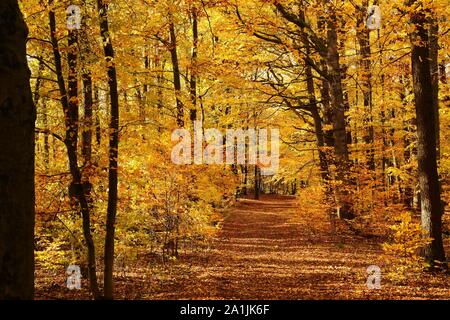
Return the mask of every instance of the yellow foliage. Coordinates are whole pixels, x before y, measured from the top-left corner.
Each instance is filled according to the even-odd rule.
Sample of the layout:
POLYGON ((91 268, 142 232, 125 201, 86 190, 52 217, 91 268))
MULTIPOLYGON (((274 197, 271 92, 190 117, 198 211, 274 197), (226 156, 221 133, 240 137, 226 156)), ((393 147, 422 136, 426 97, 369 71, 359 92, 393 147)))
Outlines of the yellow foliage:
POLYGON ((392 231, 391 242, 383 244, 383 249, 388 256, 388 260, 391 270, 388 276, 393 280, 404 280, 409 275, 423 270, 427 265, 424 259, 421 257, 420 252, 421 248, 430 243, 432 239, 426 238, 424 230, 421 228, 420 224, 413 221, 411 212, 402 212, 398 217, 398 223, 390 227, 392 231))

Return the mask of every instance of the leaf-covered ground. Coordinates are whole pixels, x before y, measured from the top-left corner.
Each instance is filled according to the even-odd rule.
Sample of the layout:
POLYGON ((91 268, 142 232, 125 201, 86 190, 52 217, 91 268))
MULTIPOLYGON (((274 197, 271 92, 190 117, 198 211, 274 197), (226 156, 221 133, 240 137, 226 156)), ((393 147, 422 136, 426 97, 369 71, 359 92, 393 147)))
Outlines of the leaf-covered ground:
MULTIPOLYGON (((150 268, 145 265, 130 272, 118 276, 116 284, 117 298, 126 299, 341 299, 450 299, 450 275, 423 273, 411 275, 405 281, 394 283, 383 276, 381 290, 369 290, 366 285, 367 276, 366 271, 369 265, 379 265, 384 271, 387 267, 378 238, 368 238, 347 232, 333 232, 329 222, 310 220, 315 218, 303 213, 299 215, 295 197, 264 196, 261 201, 247 200, 240 200, 234 208, 227 211, 222 231, 208 250, 183 252, 179 260, 164 266, 157 264, 150 268), (317 223, 325 225, 320 229, 313 229, 306 227, 317 223)), ((54 278, 38 274, 37 297, 43 299, 85 299, 89 297, 85 289, 79 291, 69 291, 64 288, 64 279, 54 278)))

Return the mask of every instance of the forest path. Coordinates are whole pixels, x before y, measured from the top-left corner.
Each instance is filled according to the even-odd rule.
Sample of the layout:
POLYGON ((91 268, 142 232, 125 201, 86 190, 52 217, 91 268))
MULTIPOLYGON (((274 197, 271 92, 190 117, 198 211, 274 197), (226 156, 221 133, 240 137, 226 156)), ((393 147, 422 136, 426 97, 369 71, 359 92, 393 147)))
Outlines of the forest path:
MULTIPOLYGON (((355 298, 366 298, 373 294, 366 288, 366 270, 369 265, 367 261, 374 261, 370 264, 377 264, 379 248, 370 243, 338 242, 331 233, 319 234, 305 227, 304 223, 292 222, 292 218, 299 215, 295 197, 279 196, 263 196, 260 201, 241 199, 234 208, 227 211, 221 232, 208 253, 201 252, 181 257, 182 270, 169 281, 161 282, 161 286, 157 286, 148 298, 155 299, 324 299, 355 298)), ((309 220, 308 216, 304 215, 302 219, 309 220)), ((341 236, 339 241, 346 241, 341 236)))
MULTIPOLYGON (((116 275, 116 299, 176 300, 181 299, 193 300, 224 299, 250 300, 287 299, 450 299, 450 279, 449 275, 421 273, 404 282, 393 284, 385 278, 386 266, 379 240, 364 238, 346 230, 342 223, 337 224, 338 233, 334 231, 328 216, 319 209, 317 213, 306 212, 300 208, 295 197, 263 195, 260 201, 241 198, 233 208, 226 210, 221 231, 208 250, 182 251, 179 259, 164 266, 152 257, 148 262, 143 261, 126 276, 116 275), (369 265, 379 265, 382 270, 382 290, 369 290, 366 285, 367 277, 366 270, 369 265)), ((80 291, 71 291, 66 288, 64 273, 58 273, 59 277, 55 278, 54 274, 41 275, 37 277, 38 283, 36 297, 40 299, 89 299, 88 287, 86 282, 80 291)))
POLYGON ((288 299, 450 299, 450 282, 448 276, 422 273, 403 283, 392 284, 382 274, 382 290, 369 290, 366 285, 367 277, 367 268, 372 265, 379 265, 384 272, 385 266, 380 243, 373 239, 367 239, 341 229, 336 235, 326 214, 319 218, 304 212, 299 208, 295 197, 265 195, 258 201, 247 199, 240 199, 234 208, 227 210, 221 232, 208 252, 201 251, 197 253, 183 254, 179 261, 165 275, 154 275, 152 283, 139 298, 148 299, 186 299, 190 300, 225 299, 269 300, 288 299))

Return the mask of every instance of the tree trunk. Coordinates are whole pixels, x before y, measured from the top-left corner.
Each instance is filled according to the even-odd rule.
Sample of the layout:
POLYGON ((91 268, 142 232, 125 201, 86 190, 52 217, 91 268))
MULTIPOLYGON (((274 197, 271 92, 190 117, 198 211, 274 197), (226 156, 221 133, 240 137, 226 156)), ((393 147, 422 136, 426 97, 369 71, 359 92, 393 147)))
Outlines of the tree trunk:
POLYGON ((375 168, 375 163, 373 143, 374 143, 374 129, 372 123, 372 85, 371 62, 370 31, 365 26, 367 10, 369 4, 369 0, 364 0, 362 5, 359 9, 359 13, 357 29, 357 34, 360 50, 360 58, 361 90, 363 94, 365 117, 364 122, 366 130, 364 137, 364 141, 367 149, 367 167, 374 172, 375 168))
MULTIPOLYGON (((322 120, 319 111, 318 103, 316 97, 315 91, 314 78, 311 66, 305 60, 305 72, 308 94, 308 100, 309 106, 314 123, 316 139, 316 143, 318 148, 319 158, 319 163, 321 174, 322 179, 324 186, 328 188, 329 184, 329 180, 330 174, 326 154, 325 150, 324 152, 325 142, 324 133, 322 125, 322 120)), ((301 28, 301 32, 302 40, 306 50, 306 55, 310 57, 311 51, 309 41, 307 34, 304 30, 304 28, 301 28)), ((305 21, 305 15, 302 10, 300 13, 300 18, 305 21)))
MULTIPOLYGON (((321 82, 320 91, 321 97, 321 101, 323 117, 323 123, 331 128, 333 121, 333 111, 330 105, 331 100, 330 95, 330 90, 329 83, 327 79, 323 79, 321 82)), ((334 148, 334 138, 332 129, 324 130, 324 142, 327 147, 334 148)), ((324 71, 327 72, 326 61, 322 61, 322 66, 324 71)))
MULTIPOLYGON (((48 133, 44 133, 44 155, 45 167, 46 173, 48 173, 50 165, 50 146, 49 135, 48 133)), ((43 98, 42 107, 42 122, 43 128, 44 130, 48 130, 48 116, 47 111, 48 113, 47 106, 47 100, 43 98)))
POLYGON ((180 128, 184 127, 184 107, 182 102, 180 98, 181 90, 181 76, 179 66, 177 48, 177 42, 174 23, 172 21, 169 26, 170 40, 170 50, 173 69, 174 86, 175 92, 176 104, 176 108, 177 108, 176 112, 177 123, 180 128))
MULTIPOLYGON (((83 221, 83 233, 87 248, 87 254, 90 290, 95 300, 99 298, 99 292, 96 271, 96 266, 95 245, 91 234, 90 215, 90 209, 88 200, 84 191, 81 171, 78 165, 78 156, 77 152, 78 140, 78 111, 76 71, 76 35, 69 31, 69 52, 68 56, 69 64, 69 94, 66 89, 62 66, 62 61, 57 38, 56 37, 56 20, 54 11, 50 9, 49 13, 50 35, 55 63, 55 68, 62 107, 65 117, 66 136, 64 141, 66 146, 69 162, 69 167, 72 178, 72 182, 70 188, 80 207, 83 221)), ((48 4, 53 5, 52 0, 48 4)))
POLYGON ((255 200, 259 200, 260 198, 260 171, 258 166, 256 165, 255 164, 254 177, 254 198, 255 200))
POLYGON ((430 35, 429 39, 430 45, 430 68, 432 85, 433 103, 433 112, 435 117, 436 129, 436 145, 438 150, 437 155, 438 161, 440 158, 440 125, 439 102, 439 64, 438 60, 439 52, 439 41, 438 37, 439 29, 439 25, 437 20, 433 18, 429 33, 430 35))
POLYGON ((248 188, 247 190, 248 182, 248 165, 247 160, 245 164, 242 168, 243 170, 244 179, 243 180, 243 188, 242 193, 243 195, 247 195, 248 193, 248 188))
MULTIPOLYGON (((415 10, 411 17, 411 22, 415 25, 416 29, 411 35, 412 47, 412 64, 413 82, 417 120, 418 148, 418 158, 419 182, 421 194, 421 206, 422 226, 426 233, 425 237, 433 239, 430 244, 425 247, 423 252, 427 262, 434 266, 445 261, 445 255, 442 237, 442 223, 443 207, 440 195, 440 190, 437 166, 436 123, 435 113, 432 109, 434 105, 433 100, 433 84, 430 71, 430 46, 427 25, 429 22, 428 17, 433 15, 423 9, 415 10)), ((417 1, 412 1, 412 5, 417 1)))
POLYGON ((0 148, 0 294, 0 300, 7 299, 34 299, 34 231, 35 217, 34 178, 34 157, 35 137, 34 129, 36 114, 30 84, 30 72, 28 68, 26 56, 26 42, 28 31, 16 0, 2 0, 0 4, 0 148))
POLYGON ((85 164, 90 164, 92 159, 92 148, 93 126, 93 103, 92 80, 92 76, 87 72, 82 75, 83 86, 84 104, 84 119, 83 123, 84 127, 82 135, 82 152, 85 164))
POLYGON ((198 71, 198 65, 197 61, 198 55, 198 12, 195 6, 192 9, 192 25, 193 39, 192 58, 191 69, 190 88, 191 104, 192 104, 190 112, 190 119, 193 127, 195 122, 197 119, 197 93, 198 71))
POLYGON ((349 177, 350 171, 349 154, 347 142, 347 132, 346 128, 347 122, 345 112, 346 107, 342 83, 342 71, 339 59, 337 32, 337 17, 330 5, 329 9, 331 13, 328 18, 327 47, 328 45, 327 58, 327 64, 331 95, 331 106, 333 110, 333 128, 334 146, 336 161, 337 179, 342 184, 336 189, 337 210, 339 218, 350 219, 354 218, 350 192, 351 183, 349 177))
POLYGON ((40 91, 42 83, 42 73, 44 72, 45 66, 44 62, 40 56, 37 78, 33 94, 33 99, 36 109, 39 110, 39 105, 43 107, 41 112, 42 116, 42 128, 44 131, 43 135, 44 137, 44 160, 45 170, 48 174, 49 167, 50 155, 49 136, 49 133, 47 132, 48 128, 48 119, 47 112, 46 99, 41 99, 45 100, 40 104, 41 100, 40 91))
MULTIPOLYGON (((403 148, 404 146, 403 159, 403 165, 407 167, 406 172, 407 170, 408 175, 412 175, 412 169, 409 165, 411 162, 413 154, 411 146, 411 140, 409 136, 413 122, 416 122, 409 119, 407 120, 403 120, 404 131, 403 148)), ((400 75, 399 79, 401 86, 399 97, 402 102, 403 111, 402 115, 404 119, 407 119, 407 97, 410 93, 408 89, 410 86, 408 79, 408 77, 405 73, 404 75, 400 75)), ((412 208, 413 204, 414 192, 414 187, 411 182, 406 182, 403 189, 403 201, 404 205, 408 208, 412 208)), ((410 74, 409 68, 407 72, 406 69, 404 72, 410 74)))
POLYGON ((97 147, 100 147, 102 139, 101 129, 100 112, 101 109, 100 104, 99 89, 96 85, 94 88, 94 97, 95 117, 95 125, 94 123, 95 129, 95 138, 97 147))
MULTIPOLYGON (((333 123, 333 109, 331 108, 330 85, 329 80, 323 77, 322 77, 321 81, 320 90, 321 100, 323 119, 323 123, 331 128, 333 123)), ((334 147, 334 138, 332 129, 328 129, 324 131, 324 142, 327 147, 334 147)), ((327 52, 325 51, 321 53, 320 60, 320 65, 323 73, 328 75, 327 56, 327 52)), ((326 21, 324 17, 319 17, 318 22, 318 28, 321 32, 325 31, 326 21)))
POLYGON ((104 259, 105 268, 104 273, 104 294, 105 298, 110 300, 114 298, 113 278, 114 256, 114 244, 116 218, 117 212, 118 190, 118 178, 119 134, 119 102, 117 76, 114 58, 114 50, 110 36, 108 20, 108 5, 103 2, 103 0, 98 0, 97 4, 99 13, 100 25, 100 30, 103 42, 105 59, 107 62, 107 70, 110 99, 109 154, 109 181, 108 185, 109 189, 106 228, 104 259))

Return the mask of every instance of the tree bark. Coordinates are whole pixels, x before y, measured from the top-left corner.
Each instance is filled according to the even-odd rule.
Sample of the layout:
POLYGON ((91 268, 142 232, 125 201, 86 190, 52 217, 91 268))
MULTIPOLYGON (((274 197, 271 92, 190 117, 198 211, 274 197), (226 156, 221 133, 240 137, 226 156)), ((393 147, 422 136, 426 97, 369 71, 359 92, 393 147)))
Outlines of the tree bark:
MULTIPOLYGON (((322 119, 320 115, 317 98, 315 92, 314 78, 311 66, 305 61, 305 72, 308 94, 308 100, 309 106, 314 123, 315 132, 316 138, 316 143, 318 148, 319 158, 319 164, 321 173, 322 181, 325 187, 329 189, 329 181, 330 173, 326 153, 324 150, 325 144, 325 137, 324 131, 322 125, 322 119)), ((306 55, 309 56, 311 55, 311 50, 308 36, 304 29, 305 28, 300 28, 301 32, 302 41, 306 51, 306 55)), ((305 14, 302 8, 300 12, 300 18, 305 21, 305 14)))
MULTIPOLYGON (((96 264, 95 245, 91 234, 90 213, 89 203, 83 187, 82 174, 78 165, 78 111, 76 69, 76 42, 76 35, 69 31, 69 51, 68 55, 69 65, 69 92, 67 92, 63 75, 62 60, 56 35, 56 19, 54 10, 50 10, 49 15, 50 35, 55 63, 55 68, 60 96, 60 101, 64 112, 66 132, 65 141, 69 163, 69 167, 72 178, 72 182, 70 188, 80 207, 83 223, 83 233, 87 248, 87 255, 90 290, 95 300, 99 298, 99 291, 96 270, 96 264)), ((49 4, 53 5, 53 0, 49 0, 49 4)))
POLYGON ((258 166, 259 165, 255 165, 254 174, 254 198, 255 200, 259 200, 260 198, 260 178, 261 180, 260 174, 260 170, 258 166))
POLYGON ((44 159, 45 171, 48 172, 49 168, 50 156, 49 133, 47 132, 48 128, 48 119, 47 112, 46 99, 42 99, 44 102, 40 104, 41 100, 40 90, 42 83, 42 74, 45 68, 45 64, 40 56, 37 78, 34 89, 33 95, 33 99, 36 109, 39 110, 39 105, 43 106, 41 111, 42 117, 42 128, 44 131, 43 135, 44 137, 44 159))
POLYGON ((93 127, 93 100, 92 83, 92 79, 91 75, 86 71, 82 76, 83 87, 84 105, 84 118, 83 124, 84 126, 82 136, 82 152, 85 164, 90 164, 92 159, 92 149, 93 127))
POLYGON ((170 22, 169 26, 170 40, 170 51, 173 69, 174 87, 175 91, 176 107, 176 115, 177 123, 180 128, 184 127, 184 106, 180 98, 181 90, 181 77, 178 58, 177 47, 177 42, 175 28, 174 23, 170 22))
POLYGON ((373 145, 374 141, 374 129, 372 123, 372 84, 371 61, 370 30, 366 28, 365 24, 367 11, 369 3, 369 0, 364 0, 361 7, 358 8, 359 12, 357 30, 357 35, 360 51, 360 59, 361 79, 360 84, 363 95, 365 115, 364 123, 367 130, 365 131, 364 140, 367 150, 367 167, 374 172, 375 168, 375 157, 373 145))
POLYGON ((438 150, 437 155, 438 161, 440 158, 440 125, 439 102, 439 64, 438 60, 439 52, 439 40, 438 36, 439 30, 439 25, 437 20, 433 19, 431 24, 429 33, 430 51, 430 68, 432 85, 433 103, 433 112, 435 117, 436 129, 436 145, 438 150))
MULTIPOLYGON (((437 167, 436 122, 435 113, 430 109, 434 107, 433 98, 433 82, 431 78, 430 67, 430 47, 428 30, 426 26, 430 22, 427 17, 432 15, 423 9, 417 9, 411 16, 411 22, 415 25, 416 29, 411 35, 412 47, 412 62, 413 84, 417 117, 418 151, 418 160, 419 182, 421 194, 421 207, 422 227, 426 232, 425 237, 434 239, 423 250, 424 257, 431 266, 436 266, 445 262, 445 255, 442 237, 442 224, 443 206, 441 202, 439 180, 437 167)), ((413 6, 418 1, 410 1, 413 6)))
POLYGON ((26 51, 26 42, 28 31, 16 0, 2 0, 0 4, 0 151, 0 299, 34 299, 34 235, 35 215, 34 170, 35 125, 36 113, 30 85, 30 72, 27 64, 26 51))
POLYGON ((115 63, 114 59, 115 55, 109 31, 108 15, 107 11, 109 7, 102 0, 98 0, 97 4, 99 13, 100 29, 103 44, 105 59, 107 63, 107 70, 110 99, 110 118, 109 133, 110 137, 109 146, 109 179, 108 186, 109 186, 105 242, 104 259, 105 268, 104 273, 104 294, 105 298, 110 300, 114 298, 113 268, 114 268, 115 226, 116 222, 118 195, 118 167, 119 145, 119 101, 117 77, 115 63))
POLYGON ((197 93, 198 71, 198 65, 197 61, 198 57, 198 9, 194 6, 192 9, 192 25, 193 39, 192 58, 191 69, 190 88, 191 104, 192 104, 190 112, 190 119, 193 127, 195 122, 197 119, 197 93))
POLYGON ((349 152, 347 142, 347 132, 346 128, 347 122, 345 112, 346 106, 342 84, 342 72, 338 48, 337 27, 337 18, 330 4, 329 9, 330 13, 327 24, 328 25, 327 36, 327 60, 328 74, 330 86, 330 92, 331 106, 333 110, 333 128, 334 146, 336 161, 337 179, 340 183, 336 191, 337 209, 339 217, 345 219, 352 219, 354 216, 350 192, 351 183, 349 178, 350 170, 349 152))

